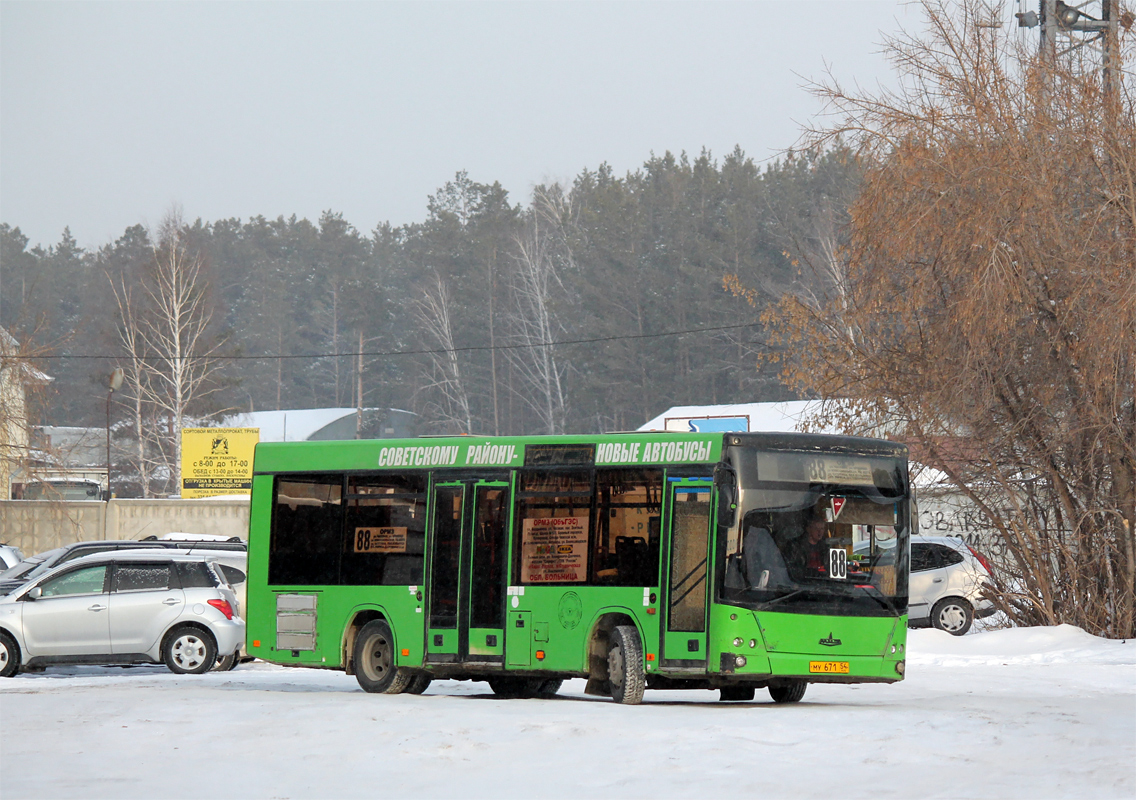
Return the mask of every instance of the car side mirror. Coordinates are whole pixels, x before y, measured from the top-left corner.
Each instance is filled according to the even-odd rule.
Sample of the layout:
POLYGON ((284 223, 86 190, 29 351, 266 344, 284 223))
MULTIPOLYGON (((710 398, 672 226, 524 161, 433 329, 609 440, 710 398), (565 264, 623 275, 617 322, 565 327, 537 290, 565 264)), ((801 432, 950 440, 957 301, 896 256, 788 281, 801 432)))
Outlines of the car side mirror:
POLYGON ((42 588, 39 586, 35 586, 25 595, 25 599, 32 600, 37 600, 41 598, 42 594, 42 588))

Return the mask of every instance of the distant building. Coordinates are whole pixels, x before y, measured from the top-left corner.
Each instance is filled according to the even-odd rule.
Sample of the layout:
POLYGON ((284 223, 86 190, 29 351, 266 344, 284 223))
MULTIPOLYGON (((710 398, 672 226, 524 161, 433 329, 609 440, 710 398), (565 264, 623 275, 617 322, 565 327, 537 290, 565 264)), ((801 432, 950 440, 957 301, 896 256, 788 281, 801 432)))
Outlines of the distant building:
POLYGON ((33 386, 46 384, 52 381, 51 377, 33 368, 22 355, 19 342, 4 329, 0 327, 0 487, 4 492, 3 497, 10 497, 13 480, 27 464, 31 449, 28 413, 28 389, 33 386))
POLYGON ((44 482, 60 481, 82 483, 97 483, 101 493, 107 486, 106 429, 68 426, 33 426, 30 432, 28 451, 20 466, 12 472, 6 497, 13 499, 27 499, 26 487, 44 482))
POLYGON ((236 428, 260 428, 260 442, 348 440, 353 439, 409 438, 416 435, 417 414, 406 410, 367 408, 363 409, 361 418, 356 408, 315 408, 249 412, 225 418, 220 426, 236 428))

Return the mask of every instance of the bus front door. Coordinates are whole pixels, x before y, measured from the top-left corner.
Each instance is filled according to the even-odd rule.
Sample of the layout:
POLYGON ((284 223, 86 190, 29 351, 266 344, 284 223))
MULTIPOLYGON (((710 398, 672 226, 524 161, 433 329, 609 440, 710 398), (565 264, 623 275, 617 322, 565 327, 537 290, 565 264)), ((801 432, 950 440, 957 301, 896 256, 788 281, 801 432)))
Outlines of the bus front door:
POLYGON ((663 606, 666 617, 663 633, 661 667, 705 671, 707 661, 708 556, 709 552, 711 512, 711 483, 705 480, 669 479, 667 483, 668 571, 663 587, 665 592, 663 606))
POLYGON ((436 484, 430 575, 428 591, 427 661, 435 663, 474 662, 503 663, 506 554, 510 490, 506 482, 472 482, 436 484))

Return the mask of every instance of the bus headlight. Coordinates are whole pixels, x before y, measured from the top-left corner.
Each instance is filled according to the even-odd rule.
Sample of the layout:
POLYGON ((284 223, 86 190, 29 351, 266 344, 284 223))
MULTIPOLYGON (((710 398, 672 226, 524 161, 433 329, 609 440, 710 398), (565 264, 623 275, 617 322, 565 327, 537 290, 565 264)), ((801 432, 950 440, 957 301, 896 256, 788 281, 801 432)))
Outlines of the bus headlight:
POLYGON ((735 663, 736 667, 741 668, 746 667, 747 659, 742 655, 738 655, 735 659, 735 663))
POLYGON ((901 676, 905 674, 905 661, 901 660, 895 663, 895 668, 896 672, 901 676))
POLYGON ((734 647, 741 647, 743 644, 743 639, 739 637, 738 637, 733 640, 734 647))

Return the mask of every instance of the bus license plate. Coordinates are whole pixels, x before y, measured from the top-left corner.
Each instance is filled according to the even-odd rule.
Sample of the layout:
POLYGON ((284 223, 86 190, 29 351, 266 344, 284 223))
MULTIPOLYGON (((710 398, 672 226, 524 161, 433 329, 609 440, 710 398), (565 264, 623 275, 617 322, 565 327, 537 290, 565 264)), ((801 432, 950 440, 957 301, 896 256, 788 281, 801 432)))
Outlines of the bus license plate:
POLYGON ((809 673, 836 674, 848 674, 850 670, 849 667, 849 662, 831 661, 809 661, 809 673))

